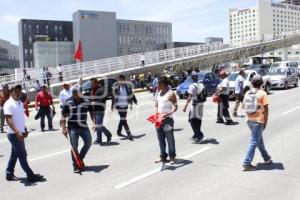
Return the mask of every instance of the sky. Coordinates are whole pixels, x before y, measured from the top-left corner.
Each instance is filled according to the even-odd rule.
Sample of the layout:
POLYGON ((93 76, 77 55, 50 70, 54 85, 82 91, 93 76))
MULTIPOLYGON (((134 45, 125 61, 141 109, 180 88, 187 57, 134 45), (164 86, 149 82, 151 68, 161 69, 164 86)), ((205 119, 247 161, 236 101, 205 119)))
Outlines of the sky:
POLYGON ((202 42, 207 37, 224 37, 225 40, 228 40, 229 32, 229 8, 244 8, 251 7, 256 5, 256 0, 53 0, 49 1, 37 0, 0 0, 0 38, 10 41, 14 44, 18 44, 18 21, 23 18, 29 19, 62 20, 72 20, 72 15, 75 11, 80 10, 112 11, 117 13, 117 18, 122 19, 127 19, 142 20, 172 22, 173 26, 173 41, 188 42, 202 42))

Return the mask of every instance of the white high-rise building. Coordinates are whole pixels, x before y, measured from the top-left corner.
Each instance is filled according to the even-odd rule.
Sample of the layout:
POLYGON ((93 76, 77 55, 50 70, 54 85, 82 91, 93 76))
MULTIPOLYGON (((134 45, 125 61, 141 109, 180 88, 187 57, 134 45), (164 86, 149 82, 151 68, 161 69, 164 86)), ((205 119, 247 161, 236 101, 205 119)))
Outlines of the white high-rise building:
POLYGON ((277 2, 270 0, 258 0, 257 6, 251 8, 239 9, 230 9, 230 37, 231 43, 237 43, 246 42, 250 40, 262 40, 267 37, 274 37, 281 33, 288 32, 296 30, 300 30, 300 5, 295 5, 284 3, 277 2))

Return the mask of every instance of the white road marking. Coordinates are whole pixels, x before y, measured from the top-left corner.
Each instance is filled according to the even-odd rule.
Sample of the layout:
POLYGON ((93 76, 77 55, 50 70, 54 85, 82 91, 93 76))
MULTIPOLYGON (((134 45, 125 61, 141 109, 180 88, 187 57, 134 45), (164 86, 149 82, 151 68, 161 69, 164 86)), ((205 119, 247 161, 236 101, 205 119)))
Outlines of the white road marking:
POLYGON ((283 115, 287 115, 299 109, 300 109, 300 106, 296 106, 298 107, 295 107, 283 113, 283 115))
MULTIPOLYGON (((142 180, 158 173, 161 172, 162 167, 158 167, 154 169, 139 176, 133 178, 129 180, 115 186, 113 187, 118 190, 122 189, 126 187, 142 180)), ((183 157, 182 158, 182 159, 186 160, 205 152, 212 148, 210 147, 206 147, 200 150, 187 155, 183 157)), ((165 165, 167 166, 163 169, 167 169, 171 167, 171 165, 165 165)), ((181 164, 179 163, 178 163, 176 164, 181 164)))
POLYGON ((35 161, 51 157, 62 154, 69 152, 70 152, 70 149, 67 149, 62 151, 54 153, 53 153, 43 156, 31 159, 30 158, 31 163, 33 161, 35 161))

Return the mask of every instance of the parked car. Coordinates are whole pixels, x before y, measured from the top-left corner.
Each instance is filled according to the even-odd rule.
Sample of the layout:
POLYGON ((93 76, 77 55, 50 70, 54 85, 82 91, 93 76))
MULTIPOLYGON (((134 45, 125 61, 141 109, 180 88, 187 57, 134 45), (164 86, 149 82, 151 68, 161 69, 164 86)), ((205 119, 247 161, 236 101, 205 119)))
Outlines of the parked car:
MULTIPOLYGON (((103 85, 108 88, 108 99, 111 99, 112 97, 112 88, 117 84, 117 80, 115 79, 100 79, 99 82, 103 85)), ((81 89, 82 87, 82 92, 84 96, 89 96, 91 91, 91 81, 90 80, 86 81, 86 82, 82 84, 81 89)))
POLYGON ((270 68, 273 68, 282 67, 280 68, 285 67, 291 67, 298 68, 298 63, 293 61, 286 61, 282 62, 276 62, 272 64, 270 68))
MULTIPOLYGON (((203 83, 207 90, 208 94, 213 94, 217 89, 217 87, 220 83, 221 82, 218 76, 211 72, 204 72, 204 71, 198 73, 198 81, 199 83, 203 83)), ((188 79, 185 81, 177 87, 177 95, 178 95, 180 99, 187 98, 188 94, 188 90, 190 85, 194 83, 193 82, 191 79, 188 79)))
POLYGON ((296 62, 298 63, 298 76, 300 79, 300 62, 296 62))
MULTIPOLYGON (((246 91, 252 88, 253 87, 251 83, 252 80, 255 75, 259 75, 259 73, 255 70, 245 70, 244 85, 244 90, 246 91)), ((237 77, 238 77, 239 73, 240 72, 232 72, 228 77, 229 81, 230 91, 230 97, 231 99, 234 98, 235 85, 237 77)), ((271 77, 267 74, 263 75, 261 74, 262 77, 264 82, 263 88, 268 94, 270 93, 271 83, 271 77)))
POLYGON ((278 68, 273 68, 270 70, 271 82, 271 88, 278 88, 287 89, 293 86, 298 87, 298 68, 294 67, 276 67, 278 68))

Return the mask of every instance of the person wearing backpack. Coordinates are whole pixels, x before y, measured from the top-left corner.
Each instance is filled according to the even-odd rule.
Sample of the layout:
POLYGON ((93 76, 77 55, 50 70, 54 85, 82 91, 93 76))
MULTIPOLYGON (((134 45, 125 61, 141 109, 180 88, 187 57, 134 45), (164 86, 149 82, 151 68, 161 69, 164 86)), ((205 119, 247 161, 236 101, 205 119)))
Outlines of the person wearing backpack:
POLYGON ((259 75, 255 75, 252 81, 253 88, 245 94, 243 105, 245 111, 247 115, 247 122, 251 132, 251 138, 243 165, 244 171, 253 171, 257 168, 251 164, 253 160, 255 153, 256 148, 258 148, 266 164, 271 164, 272 160, 265 147, 262 133, 265 129, 267 125, 268 121, 269 107, 269 100, 266 92, 261 89, 264 83, 262 77, 259 75))
POLYGON ((195 142, 201 143, 204 139, 204 135, 201 129, 203 113, 203 108, 205 100, 206 102, 207 96, 207 91, 205 87, 202 83, 198 83, 198 73, 194 72, 192 72, 192 76, 191 77, 193 81, 193 84, 191 84, 188 91, 189 95, 185 106, 183 111, 186 112, 191 101, 192 105, 190 109, 189 116, 189 121, 193 130, 194 134, 192 138, 195 142))

